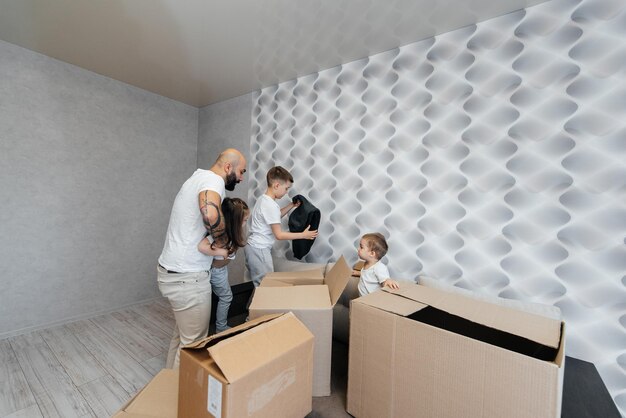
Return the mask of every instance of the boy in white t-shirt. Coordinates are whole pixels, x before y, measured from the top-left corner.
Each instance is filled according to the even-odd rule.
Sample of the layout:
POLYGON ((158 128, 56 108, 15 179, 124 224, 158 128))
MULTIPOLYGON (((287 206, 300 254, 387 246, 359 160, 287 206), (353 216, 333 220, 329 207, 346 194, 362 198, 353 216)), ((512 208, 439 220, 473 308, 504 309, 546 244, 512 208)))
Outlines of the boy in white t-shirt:
POLYGON ((250 225, 248 243, 244 248, 246 263, 254 286, 258 287, 265 274, 275 271, 271 255, 271 248, 276 240, 313 239, 318 235, 318 231, 311 231, 308 226, 303 232, 296 233, 283 231, 281 227, 281 218, 301 203, 290 203, 281 209, 276 201, 285 196, 293 183, 293 177, 287 170, 277 165, 269 170, 266 177, 268 187, 265 193, 257 200, 250 217, 250 225))
POLYGON ((398 282, 389 278, 389 272, 386 266, 380 260, 384 257, 388 250, 388 245, 383 235, 379 233, 368 233, 363 236, 360 241, 358 251, 358 257, 366 262, 360 271, 353 269, 353 276, 360 277, 358 288, 360 296, 363 296, 378 290, 386 286, 392 289, 399 289, 398 282))

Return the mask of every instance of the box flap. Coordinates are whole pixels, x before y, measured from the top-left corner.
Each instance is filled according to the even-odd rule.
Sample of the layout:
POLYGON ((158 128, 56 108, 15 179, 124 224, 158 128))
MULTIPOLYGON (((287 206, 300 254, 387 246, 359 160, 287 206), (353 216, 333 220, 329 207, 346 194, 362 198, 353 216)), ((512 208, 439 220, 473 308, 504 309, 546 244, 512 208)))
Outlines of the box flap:
POLYGON ((283 283, 289 285, 320 285, 324 284, 324 277, 284 277, 280 278, 266 277, 261 281, 261 286, 272 286, 276 287, 283 283))
POLYGON ((179 375, 178 370, 164 369, 156 375, 125 409, 126 413, 163 418, 169 418, 176 417, 177 413, 179 375))
POLYGON ((398 297, 390 293, 377 291, 353 300, 352 303, 362 303, 385 311, 403 316, 407 316, 427 306, 429 306, 408 298, 398 297))
POLYGON ((271 272, 266 274, 263 279, 264 281, 266 278, 277 279, 305 278, 313 278, 324 279, 324 274, 323 276, 324 267, 317 268, 306 270, 297 271, 277 272, 271 272))
POLYGON ((246 330, 272 320, 284 314, 282 312, 277 314, 269 314, 246 322, 240 325, 223 332, 209 336, 203 339, 183 346, 182 348, 191 349, 196 349, 205 348, 211 342, 214 340, 220 340, 242 332, 246 330))
POLYGON ((256 288, 250 307, 250 311, 257 310, 286 310, 284 311, 307 309, 322 309, 331 307, 329 295, 328 286, 324 285, 312 285, 310 286, 272 287, 260 287, 256 288))
POLYGON ((270 362, 306 342, 313 339, 313 334, 297 319, 293 313, 287 313, 250 329, 231 338, 222 341, 208 349, 209 353, 230 383, 235 382, 258 368, 270 362))
POLYGON ((339 259, 326 275, 324 282, 328 287, 332 307, 336 304, 344 290, 352 274, 352 270, 347 264, 343 255, 339 259))
POLYGON ((559 348, 561 329, 561 321, 497 305, 492 303, 475 300, 461 295, 419 285, 408 285, 392 292, 387 292, 425 304, 482 325, 510 333, 553 348, 559 348))
POLYGON ((269 279, 265 278, 267 279, 263 279, 259 286, 260 287, 287 287, 294 286, 294 284, 280 279, 269 279))

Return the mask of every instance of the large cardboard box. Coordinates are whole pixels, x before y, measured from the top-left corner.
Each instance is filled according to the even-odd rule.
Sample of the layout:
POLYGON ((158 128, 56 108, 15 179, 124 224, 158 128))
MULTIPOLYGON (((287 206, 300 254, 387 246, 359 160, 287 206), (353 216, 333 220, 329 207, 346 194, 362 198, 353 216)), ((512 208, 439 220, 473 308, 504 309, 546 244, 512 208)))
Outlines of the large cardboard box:
POLYGON ((553 418, 560 417, 564 360, 565 326, 560 321, 472 299, 437 289, 412 284, 395 291, 380 291, 352 301, 351 316, 347 409, 354 417, 434 417, 553 418))
POLYGON ((179 370, 163 369, 140 391, 119 410, 112 418, 177 418, 179 370))
POLYGON ((299 282, 289 282, 283 277, 279 279, 275 277, 268 281, 264 278, 262 282, 263 286, 256 288, 249 310, 250 318, 255 318, 266 314, 291 311, 300 319, 315 336, 313 387, 313 396, 330 396, 330 391, 333 309, 348 282, 352 272, 342 256, 327 273, 323 280, 323 284, 301 285, 307 280, 302 277, 298 277, 299 282), (271 281, 272 285, 268 286, 271 281))
POLYGON ((245 323, 237 327, 186 346, 181 350, 178 413, 179 417, 211 418, 265 417, 269 418, 284 417, 302 418, 312 410, 313 335, 292 313, 276 315, 267 315, 245 323))

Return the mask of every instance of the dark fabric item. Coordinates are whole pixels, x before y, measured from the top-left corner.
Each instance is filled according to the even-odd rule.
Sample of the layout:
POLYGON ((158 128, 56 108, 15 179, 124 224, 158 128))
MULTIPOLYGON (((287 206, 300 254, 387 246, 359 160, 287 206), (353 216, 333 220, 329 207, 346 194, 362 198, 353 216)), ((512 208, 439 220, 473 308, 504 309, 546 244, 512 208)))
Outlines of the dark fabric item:
MULTIPOLYGON (((300 200, 301 205, 290 214, 288 224, 290 232, 303 232, 309 225, 311 230, 317 230, 321 219, 321 214, 319 210, 304 197, 301 195, 296 195, 292 200, 293 204, 300 200)), ((315 240, 298 239, 296 240, 292 240, 293 254, 298 259, 302 259, 310 250, 315 240)))

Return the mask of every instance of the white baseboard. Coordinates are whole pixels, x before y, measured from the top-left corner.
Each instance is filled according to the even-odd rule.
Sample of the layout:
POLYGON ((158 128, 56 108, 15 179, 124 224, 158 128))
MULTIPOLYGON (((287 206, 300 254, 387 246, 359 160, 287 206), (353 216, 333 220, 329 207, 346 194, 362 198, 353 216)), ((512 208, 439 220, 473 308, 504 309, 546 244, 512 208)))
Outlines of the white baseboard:
POLYGON ((0 333, 0 340, 1 340, 45 329, 63 325, 73 322, 92 318, 134 306, 153 301, 162 300, 167 300, 160 296, 159 297, 151 298, 131 303, 100 311, 88 313, 67 318, 60 320, 29 327, 27 327, 2 333, 0 333))

